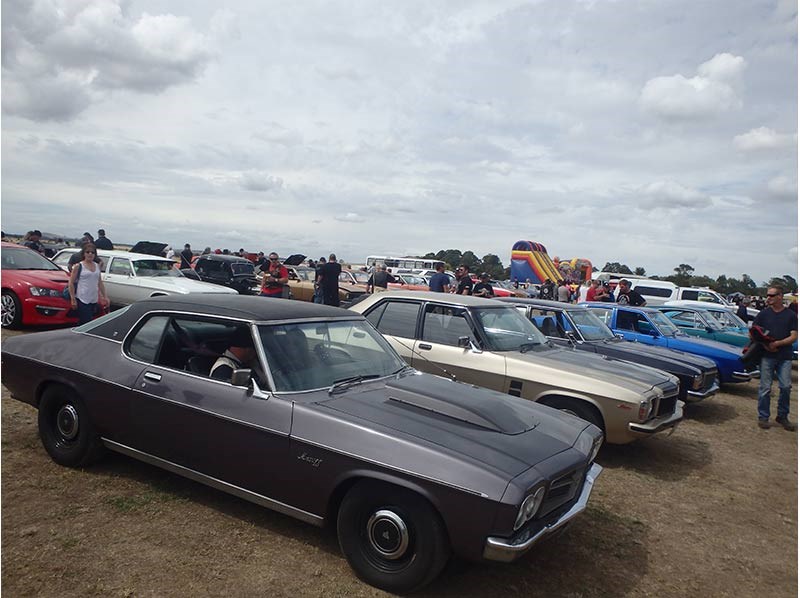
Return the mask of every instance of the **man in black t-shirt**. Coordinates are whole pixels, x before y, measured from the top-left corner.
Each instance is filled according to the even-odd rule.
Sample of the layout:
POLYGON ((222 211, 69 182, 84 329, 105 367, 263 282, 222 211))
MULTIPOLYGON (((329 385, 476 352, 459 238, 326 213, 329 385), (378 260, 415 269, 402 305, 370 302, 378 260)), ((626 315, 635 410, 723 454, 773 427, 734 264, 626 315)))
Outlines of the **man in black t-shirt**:
POLYGON ((774 341, 764 344, 765 353, 761 360, 758 405, 758 424, 760 428, 769 428, 772 379, 777 376, 779 388, 776 422, 789 431, 796 431, 797 425, 789 421, 789 401, 791 389, 791 376, 793 349, 792 344, 798 339, 798 321, 796 312, 788 309, 783 305, 783 289, 776 287, 770 287, 767 292, 767 307, 759 312, 752 325, 758 326, 774 341))
POLYGON ((636 307, 646 306, 646 300, 637 292, 631 289, 631 283, 626 279, 621 279, 618 284, 618 290, 617 303, 625 305, 638 306, 636 307))
POLYGON ((338 262, 335 254, 330 254, 328 262, 321 266, 320 270, 321 274, 318 280, 322 291, 324 304, 338 307, 340 306, 339 291, 339 276, 341 273, 341 266, 338 262))
POLYGON ((180 266, 181 269, 186 269, 191 268, 193 253, 191 249, 190 244, 186 243, 184 247, 180 254, 181 263, 180 266))
POLYGON ((484 272, 480 274, 478 283, 474 285, 472 294, 473 296, 486 297, 493 297, 495 296, 493 288, 490 282, 489 283, 490 278, 488 273, 484 272))
POLYGON ((468 271, 468 267, 463 265, 457 268, 455 272, 457 282, 457 286, 455 292, 456 294, 465 295, 472 295, 473 287, 473 283, 468 271))

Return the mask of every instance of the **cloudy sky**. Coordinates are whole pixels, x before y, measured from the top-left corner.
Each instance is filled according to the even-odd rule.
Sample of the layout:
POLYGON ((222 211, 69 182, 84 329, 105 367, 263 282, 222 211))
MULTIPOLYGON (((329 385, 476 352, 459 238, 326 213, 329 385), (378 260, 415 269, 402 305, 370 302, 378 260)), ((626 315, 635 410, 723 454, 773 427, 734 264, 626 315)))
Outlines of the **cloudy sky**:
POLYGON ((114 242, 157 241, 318 255, 331 252, 356 263, 369 254, 418 254, 449 248, 497 254, 507 266, 515 240, 543 242, 551 256, 589 258, 598 266, 614 260, 663 276, 685 262, 702 274, 767 277, 797 271, 798 218, 797 147, 797 6, 795 1, 718 0, 586 1, 437 0, 320 1, 227 0, 2 0, 2 229, 10 233, 35 228, 70 236, 104 227, 114 242))

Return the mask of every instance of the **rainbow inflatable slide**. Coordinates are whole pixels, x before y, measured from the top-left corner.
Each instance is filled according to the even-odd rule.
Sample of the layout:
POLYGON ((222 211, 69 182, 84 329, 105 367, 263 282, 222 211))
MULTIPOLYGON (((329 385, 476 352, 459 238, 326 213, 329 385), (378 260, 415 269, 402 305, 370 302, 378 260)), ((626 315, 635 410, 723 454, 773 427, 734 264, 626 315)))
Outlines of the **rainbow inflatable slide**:
POLYGON ((548 255, 544 245, 531 241, 520 240, 516 242, 512 247, 510 274, 512 280, 516 279, 521 283, 528 281, 537 284, 541 284, 547 279, 554 281, 560 280, 562 276, 556 268, 553 261, 548 255))

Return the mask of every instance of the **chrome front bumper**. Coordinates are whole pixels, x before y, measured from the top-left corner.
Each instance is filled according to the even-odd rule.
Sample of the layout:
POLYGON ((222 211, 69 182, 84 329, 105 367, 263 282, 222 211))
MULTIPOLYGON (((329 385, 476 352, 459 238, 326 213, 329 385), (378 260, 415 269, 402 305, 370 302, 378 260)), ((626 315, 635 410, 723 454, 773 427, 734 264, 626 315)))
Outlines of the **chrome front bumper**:
POLYGON ((673 414, 667 415, 641 423, 635 422, 628 423, 628 427, 631 432, 639 436, 649 436, 670 428, 674 429, 683 418, 683 410, 685 403, 682 401, 677 401, 676 408, 673 414))
POLYGON ((752 378, 751 374, 747 372, 732 372, 732 382, 749 382, 752 378))
POLYGON ((687 402, 698 402, 716 394, 720 388, 716 380, 707 390, 703 391, 697 391, 689 390, 687 393, 687 402))
POLYGON ((595 481, 602 471, 602 467, 595 463, 591 467, 587 473, 580 496, 575 504, 565 513, 551 524, 547 525, 537 532, 532 534, 526 531, 511 539, 506 538, 490 537, 486 540, 483 557, 488 560, 507 562, 511 562, 522 556, 537 543, 546 537, 565 525, 580 513, 585 510, 595 481))

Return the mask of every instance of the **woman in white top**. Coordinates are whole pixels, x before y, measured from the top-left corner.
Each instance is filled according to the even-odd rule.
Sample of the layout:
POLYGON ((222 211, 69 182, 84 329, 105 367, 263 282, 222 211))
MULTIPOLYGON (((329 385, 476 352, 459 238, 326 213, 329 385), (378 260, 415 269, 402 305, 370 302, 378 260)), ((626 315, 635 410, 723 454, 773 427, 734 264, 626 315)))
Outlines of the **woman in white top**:
POLYGON ((69 290, 72 309, 77 310, 80 325, 92 320, 99 312, 99 306, 108 306, 108 298, 101 277, 101 266, 94 261, 96 254, 96 246, 91 243, 85 243, 80 252, 81 261, 73 267, 70 273, 69 290))

